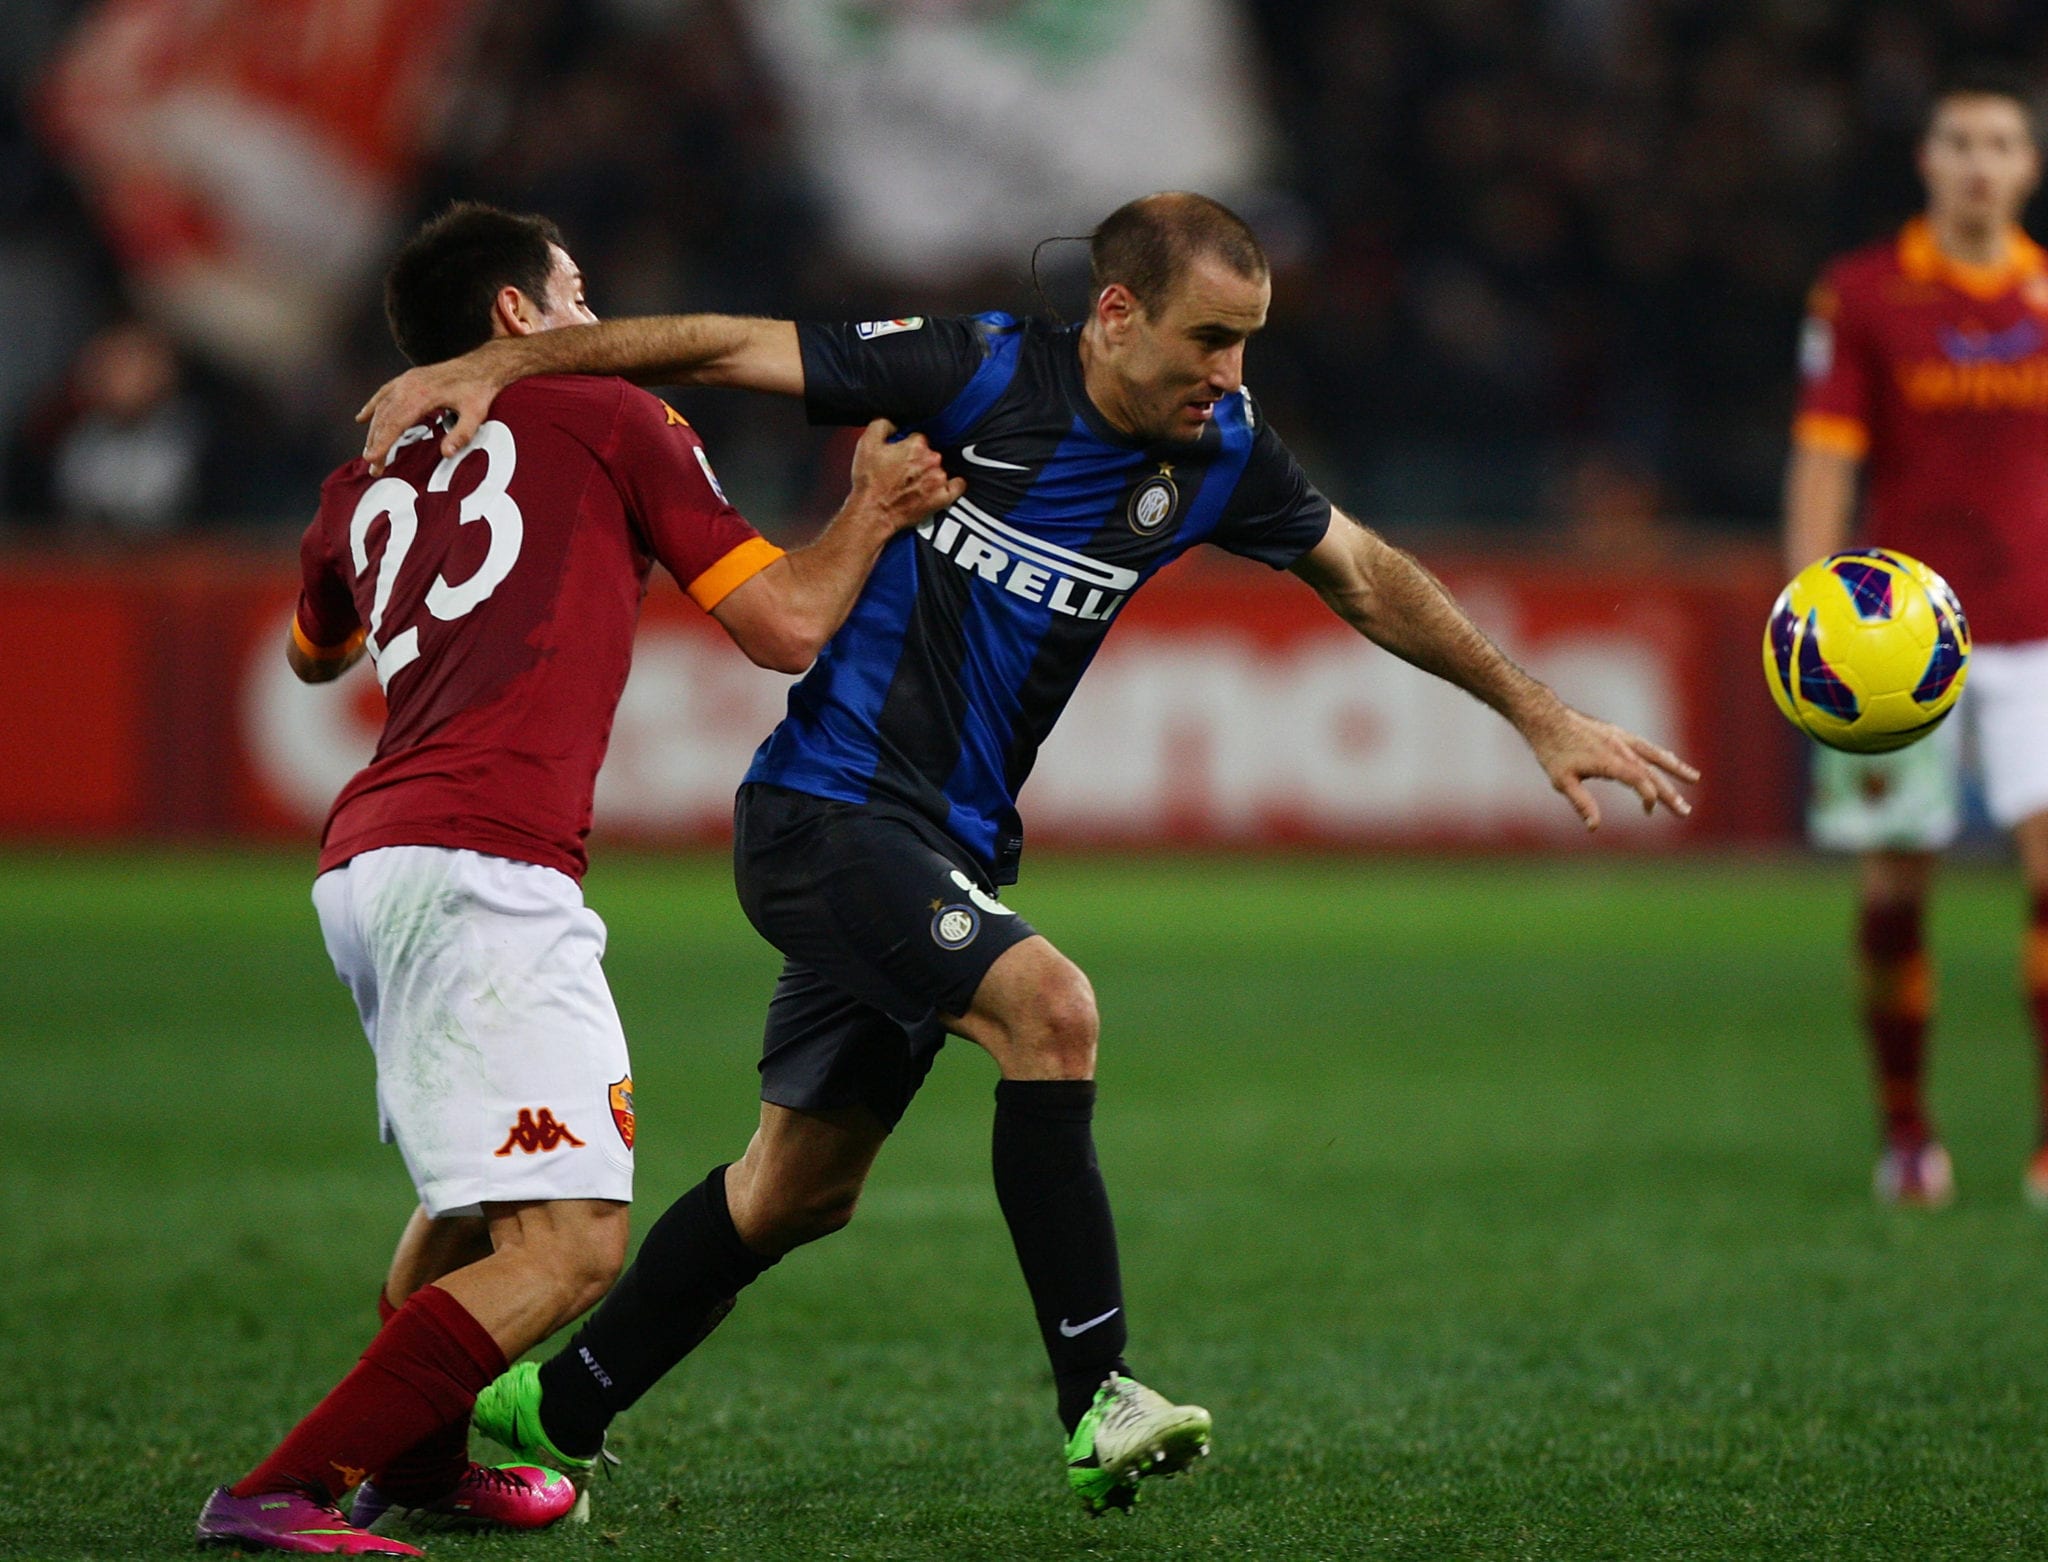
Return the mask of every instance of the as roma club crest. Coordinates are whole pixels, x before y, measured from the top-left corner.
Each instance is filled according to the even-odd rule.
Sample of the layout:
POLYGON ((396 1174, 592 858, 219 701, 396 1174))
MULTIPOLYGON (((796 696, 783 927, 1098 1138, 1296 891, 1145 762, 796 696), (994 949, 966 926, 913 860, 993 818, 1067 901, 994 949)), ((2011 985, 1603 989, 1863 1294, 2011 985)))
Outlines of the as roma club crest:
POLYGON ((1156 536, 1165 528, 1177 512, 1180 496, 1172 475, 1172 464, 1162 462, 1158 472, 1133 490, 1127 506, 1127 520, 1133 531, 1144 537, 1156 536))
POLYGON ((630 1151, 634 1148, 635 1128, 633 1079, 629 1075, 609 1086, 609 1103, 613 1119, 625 1147, 630 1151))

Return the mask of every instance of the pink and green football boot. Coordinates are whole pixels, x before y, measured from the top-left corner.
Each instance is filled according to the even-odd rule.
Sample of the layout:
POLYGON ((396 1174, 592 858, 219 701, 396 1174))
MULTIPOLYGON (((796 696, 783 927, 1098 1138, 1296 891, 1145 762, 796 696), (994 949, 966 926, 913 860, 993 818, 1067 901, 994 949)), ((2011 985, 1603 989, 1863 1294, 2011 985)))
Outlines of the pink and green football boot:
POLYGON ((349 1518, 358 1529, 383 1531, 400 1524, 419 1530, 462 1529, 532 1530, 546 1527, 566 1517, 574 1521, 588 1510, 571 1480, 551 1469, 527 1462, 488 1466, 473 1462, 448 1494, 427 1503, 408 1502, 385 1494, 369 1481, 359 1488, 349 1518))
POLYGON ((339 1509, 294 1491, 258 1494, 243 1498, 235 1497, 228 1485, 215 1489, 199 1517, 195 1538, 200 1546, 234 1546, 253 1550, 323 1555, 423 1557, 425 1553, 410 1545, 368 1532, 343 1516, 339 1509))

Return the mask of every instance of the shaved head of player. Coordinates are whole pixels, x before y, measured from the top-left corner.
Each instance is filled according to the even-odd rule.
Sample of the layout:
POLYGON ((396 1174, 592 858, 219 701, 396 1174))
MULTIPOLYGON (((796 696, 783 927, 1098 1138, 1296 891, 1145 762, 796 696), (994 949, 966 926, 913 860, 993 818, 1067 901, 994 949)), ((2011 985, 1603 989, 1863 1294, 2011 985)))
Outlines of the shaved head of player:
POLYGON ((1150 440, 1193 441, 1209 425, 1218 402, 1242 389, 1245 344, 1265 323, 1271 296, 1270 269, 1258 241, 1244 221, 1213 200, 1186 192, 1167 192, 1132 202, 1103 221, 1089 241, 1094 302, 1080 336, 1079 353, 1088 393, 1110 422, 1125 433, 1150 440))
MULTIPOLYGON (((618 1276, 626 1245, 635 1120, 628 1049, 600 966, 606 931, 580 895, 595 782, 628 670, 639 603, 658 562, 755 662, 799 672, 838 627, 887 541, 959 493, 921 438, 889 442, 886 422, 862 434, 848 502, 817 542, 789 554, 760 536, 728 501, 693 430, 666 404, 618 379, 532 379, 504 398, 464 452, 443 459, 426 424, 408 431, 381 478, 356 460, 330 476, 301 548, 302 587, 285 654, 303 680, 325 682, 370 657, 388 708, 375 756, 341 791, 324 828, 313 897, 328 950, 375 1054, 382 1136, 397 1143, 419 1196, 377 1300, 383 1326, 355 1367, 249 1476, 214 1491, 198 1523, 200 1541, 268 1550, 420 1555, 366 1529, 390 1515, 528 1529, 554 1521, 577 1500, 571 1481, 533 1463, 486 1469, 467 1456, 473 1397, 522 1352, 590 1307, 618 1276), (348 1518, 336 1506, 350 1487, 360 1487, 348 1518)), ((548 220, 462 204, 425 226, 403 249, 387 277, 386 311, 398 346, 417 362, 434 363, 496 338, 524 338, 594 321, 577 267, 548 220)))

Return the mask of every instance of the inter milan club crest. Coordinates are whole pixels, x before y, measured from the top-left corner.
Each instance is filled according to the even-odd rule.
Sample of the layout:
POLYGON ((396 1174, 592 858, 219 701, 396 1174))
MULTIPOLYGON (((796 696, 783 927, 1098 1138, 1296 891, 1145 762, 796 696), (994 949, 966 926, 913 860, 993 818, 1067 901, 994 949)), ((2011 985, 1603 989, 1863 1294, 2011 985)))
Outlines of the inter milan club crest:
POLYGON ((960 904, 946 904, 936 901, 931 905, 934 913, 931 925, 931 934, 935 942, 947 950, 961 949, 973 942, 979 931, 980 918, 972 907, 960 904))
POLYGON ((609 1104, 616 1127, 626 1149, 630 1151, 634 1148, 635 1126, 633 1083, 630 1074, 609 1086, 609 1104))
POLYGON ((1138 535, 1148 537, 1158 534, 1171 520, 1178 508, 1179 492, 1172 478, 1172 464, 1162 462, 1158 473, 1144 481, 1132 492, 1127 509, 1127 517, 1131 527, 1138 535))

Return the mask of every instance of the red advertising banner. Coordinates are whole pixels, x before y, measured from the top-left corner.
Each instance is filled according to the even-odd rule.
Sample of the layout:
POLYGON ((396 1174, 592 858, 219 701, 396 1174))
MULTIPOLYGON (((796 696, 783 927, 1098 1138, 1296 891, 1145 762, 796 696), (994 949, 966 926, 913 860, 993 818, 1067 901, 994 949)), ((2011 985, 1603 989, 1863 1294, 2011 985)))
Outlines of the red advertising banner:
MULTIPOLYGON (((1184 560, 1128 603, 1042 757, 1021 801, 1030 844, 1470 848, 1575 846, 1585 835, 1508 726, 1484 706, 1357 637, 1292 577, 1222 558, 1184 560)), ((301 686, 283 662, 295 576, 290 557, 197 553, 120 563, 0 560, 0 721, 14 757, 0 772, 0 834, 10 838, 181 834, 311 841, 335 792, 372 751, 383 708, 367 669, 329 686, 301 686)), ((1735 559, 1692 576, 1473 559, 1433 561, 1470 612, 1517 659, 1575 703, 1679 749, 1707 771, 1693 820, 1643 819, 1628 793, 1606 789, 1602 846, 1649 850, 1790 839, 1797 808, 1798 741, 1769 705, 1756 647, 1775 582, 1768 563, 1735 559)), ((656 843, 713 842, 726 833, 732 794, 756 746, 780 717, 790 679, 752 667, 693 605, 667 584, 650 594, 596 804, 600 837, 656 843)))

